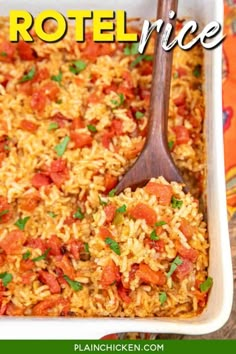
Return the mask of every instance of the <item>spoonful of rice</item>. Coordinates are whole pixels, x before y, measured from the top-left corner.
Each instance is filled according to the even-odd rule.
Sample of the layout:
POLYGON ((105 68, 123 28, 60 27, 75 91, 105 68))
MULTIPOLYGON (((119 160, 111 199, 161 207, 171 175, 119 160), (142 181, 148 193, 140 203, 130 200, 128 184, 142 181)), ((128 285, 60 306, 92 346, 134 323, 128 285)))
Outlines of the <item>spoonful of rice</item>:
MULTIPOLYGON (((173 50, 166 52, 162 47, 162 39, 159 35, 156 41, 154 58, 152 88, 151 93, 150 112, 146 142, 143 150, 138 159, 118 184, 116 189, 117 195, 128 187, 133 190, 144 185, 152 178, 162 176, 168 181, 175 181, 183 184, 183 179, 172 158, 168 147, 167 134, 168 115, 170 91, 171 78, 173 55, 173 50)), ((177 12, 178 0, 164 0, 158 2, 158 9, 157 18, 162 18, 166 23, 169 19, 169 15, 170 11, 177 12)), ((172 22, 173 28, 175 28, 176 18, 172 22)))

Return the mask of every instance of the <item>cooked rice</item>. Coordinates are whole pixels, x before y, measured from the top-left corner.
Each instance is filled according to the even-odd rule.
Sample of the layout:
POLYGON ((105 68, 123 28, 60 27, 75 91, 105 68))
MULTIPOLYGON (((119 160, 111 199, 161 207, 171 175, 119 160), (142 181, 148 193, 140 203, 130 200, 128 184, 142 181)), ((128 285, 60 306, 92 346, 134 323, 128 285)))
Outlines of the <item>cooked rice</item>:
MULTIPOLYGON (((75 30, 70 29, 64 40, 50 45, 35 39, 28 54, 25 48, 21 51, 17 44, 8 45, 6 41, 9 29, 7 19, 0 18, 0 182, 0 295, 0 315, 49 316, 93 316, 138 317, 161 316, 189 317, 199 314, 206 304, 207 293, 201 293, 198 286, 207 279, 208 255, 208 244, 206 226, 198 207, 198 201, 204 188, 205 164, 205 148, 203 131, 204 109, 204 99, 202 91, 203 74, 202 70, 203 56, 202 49, 197 47, 190 51, 175 50, 169 114, 168 138, 174 159, 182 172, 194 196, 184 194, 181 185, 174 183, 168 184, 162 177, 152 182, 172 187, 174 197, 182 202, 181 209, 174 208, 172 204, 162 205, 156 196, 148 194, 145 189, 127 190, 117 197, 107 197, 108 193, 133 163, 143 147, 146 132, 151 83, 151 62, 143 60, 140 64, 132 68, 130 64, 135 60, 136 55, 124 55, 124 44, 97 44, 94 55, 89 33, 85 44, 75 44, 73 36, 75 30), (158 229, 158 240, 150 242, 150 235, 154 229, 154 225, 148 225, 145 220, 132 218, 129 212, 138 202, 142 202, 156 212, 157 220, 167 220, 165 225, 158 229), (180 245, 186 250, 195 250, 196 260, 192 261, 191 271, 181 281, 175 276, 167 277, 171 264, 179 254, 180 245), (158 285, 140 278, 138 268, 143 263, 155 274, 162 273, 166 280, 164 284, 158 285), (125 204, 127 211, 109 223, 104 208, 107 203, 117 209, 125 204), (100 235, 101 226, 106 228, 120 248, 120 255, 116 254, 100 235), (104 284, 104 272, 109 272, 109 263, 119 274, 112 284, 104 284), (71 138, 61 160, 54 149, 67 136, 71 138), (72 71, 73 62, 78 60, 85 62, 87 66, 76 76, 72 71), (47 179, 49 185, 37 186, 31 181, 39 174, 47 179), (14 223, 29 216, 22 234, 10 233, 20 229, 14 223), (180 229, 184 219, 192 230, 192 237, 187 237, 180 229), (20 82, 33 68, 36 72, 31 80, 20 82), (12 275, 12 279, 4 286, 4 273, 12 275), (85 134, 89 141, 81 147, 81 134, 85 134), (52 76, 58 76, 61 72, 61 82, 52 81, 52 76), (166 294, 167 298, 162 305, 159 294, 166 294), (59 160, 60 168, 52 167, 52 163, 59 160), (37 125, 29 129, 29 121, 37 125), (158 251, 160 240, 163 249, 158 251), (34 260, 43 255, 44 260, 34 260), (49 273, 54 280, 48 280, 49 273), (9 238, 9 248, 5 243, 9 238)), ((151 54, 153 50, 152 41, 146 54, 151 54)))

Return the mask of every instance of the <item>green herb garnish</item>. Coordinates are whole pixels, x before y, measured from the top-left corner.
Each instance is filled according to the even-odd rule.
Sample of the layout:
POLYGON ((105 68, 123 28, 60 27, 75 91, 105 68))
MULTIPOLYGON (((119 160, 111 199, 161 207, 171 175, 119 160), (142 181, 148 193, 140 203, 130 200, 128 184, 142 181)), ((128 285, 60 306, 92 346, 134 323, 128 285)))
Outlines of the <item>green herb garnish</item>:
POLYGON ((167 224, 165 221, 158 221, 160 222, 156 222, 155 225, 156 227, 163 226, 167 224))
POLYGON ((78 208, 77 211, 73 216, 75 219, 83 220, 84 219, 84 215, 81 210, 81 208, 78 208))
POLYGON ((54 148, 57 153, 57 154, 59 157, 63 156, 63 155, 65 152, 70 141, 70 137, 66 136, 60 144, 56 145, 56 147, 54 148))
POLYGON ((4 150, 7 151, 11 150, 10 149, 10 147, 9 146, 5 144, 4 146, 4 150))
POLYGON ((135 55, 139 53, 138 49, 139 47, 139 43, 132 43, 131 45, 127 45, 124 49, 124 54, 127 55, 135 55))
POLYGON ((174 141, 169 141, 168 144, 169 149, 172 150, 174 145, 174 141))
POLYGON ((153 60, 153 56, 149 55, 139 55, 131 64, 131 68, 133 68, 141 62, 142 60, 147 61, 151 61, 153 60))
POLYGON ((0 53, 0 56, 5 57, 9 56, 8 55, 7 53, 3 51, 3 52, 0 53))
POLYGON ((24 231, 26 224, 30 218, 31 217, 26 217, 22 219, 21 218, 17 220, 17 221, 14 225, 18 227, 21 231, 24 231))
POLYGON ((62 80, 62 76, 63 76, 61 71, 60 70, 58 75, 55 75, 51 76, 51 80, 59 83, 60 84, 62 80))
POLYGON ((67 275, 64 275, 63 277, 73 290, 77 292, 78 291, 82 290, 83 288, 82 284, 80 282, 71 280, 67 275))
POLYGON ((48 212, 47 214, 52 218, 56 218, 58 216, 53 212, 48 212))
POLYGON ((159 240, 159 236, 157 235, 156 230, 153 230, 150 235, 150 239, 154 241, 159 240))
POLYGON ((213 283, 213 278, 209 277, 204 281, 206 282, 201 283, 200 286, 200 291, 202 292, 206 292, 212 287, 213 283))
POLYGON ((51 249, 52 248, 48 248, 42 255, 33 259, 32 260, 32 261, 37 262, 43 260, 45 260, 47 257, 51 249))
POLYGON ((117 209, 116 212, 119 213, 125 213, 127 210, 127 206, 125 205, 123 205, 117 209))
POLYGON ((0 279, 2 279, 2 284, 3 282, 4 287, 8 287, 6 286, 11 282, 13 278, 12 274, 5 272, 0 274, 0 279))
POLYGON ((136 119, 138 119, 138 120, 143 118, 144 117, 144 113, 143 113, 139 111, 138 110, 135 114, 136 119))
POLYGON ((103 200, 102 199, 99 195, 99 202, 101 206, 105 206, 108 205, 108 202, 107 202, 103 200))
POLYGON ((24 259, 22 260, 28 260, 30 258, 31 254, 32 253, 28 250, 27 252, 23 254, 22 258, 24 259))
POLYGON ((90 253, 89 249, 89 245, 90 244, 86 243, 85 242, 84 247, 86 253, 90 253))
POLYGON ((116 189, 112 189, 109 193, 108 196, 110 197, 114 197, 116 194, 116 189))
POLYGON ((97 128, 93 125, 87 125, 88 130, 91 132, 96 133, 97 132, 97 128))
POLYGON ((193 75, 197 78, 199 78, 201 75, 201 67, 202 69, 201 65, 196 65, 193 71, 193 75))
POLYGON ((175 79, 179 78, 179 76, 178 72, 174 72, 173 77, 175 79))
POLYGON ((125 101, 125 97, 123 93, 120 93, 119 95, 118 93, 119 101, 115 100, 111 100, 111 103, 117 108, 121 106, 124 102, 125 101))
POLYGON ((55 102, 58 104, 62 104, 63 100, 62 102, 62 99, 60 99, 55 102))
POLYGON ((80 60, 76 60, 78 61, 73 62, 71 66, 69 68, 70 72, 71 72, 76 75, 83 71, 87 66, 87 65, 84 61, 80 60))
POLYGON ((118 243, 112 239, 108 237, 108 238, 105 239, 105 243, 109 246, 112 251, 118 255, 122 254, 120 252, 120 248, 118 243))
POLYGON ((59 124, 57 122, 54 122, 50 123, 50 124, 48 128, 48 131, 57 130, 59 128, 59 124))
POLYGON ((36 73, 36 71, 34 67, 28 72, 28 73, 21 78, 19 82, 21 83, 29 81, 33 79, 36 73))
POLYGON ((179 200, 174 197, 172 197, 171 204, 171 206, 175 209, 180 209, 182 207, 183 203, 183 201, 179 200))
POLYGON ((160 292, 159 295, 159 300, 162 306, 167 300, 167 296, 166 292, 160 292))
POLYGON ((179 265, 181 265, 183 262, 179 256, 177 256, 173 262, 171 264, 169 272, 168 271, 167 276, 168 278, 172 276, 172 275, 179 265))

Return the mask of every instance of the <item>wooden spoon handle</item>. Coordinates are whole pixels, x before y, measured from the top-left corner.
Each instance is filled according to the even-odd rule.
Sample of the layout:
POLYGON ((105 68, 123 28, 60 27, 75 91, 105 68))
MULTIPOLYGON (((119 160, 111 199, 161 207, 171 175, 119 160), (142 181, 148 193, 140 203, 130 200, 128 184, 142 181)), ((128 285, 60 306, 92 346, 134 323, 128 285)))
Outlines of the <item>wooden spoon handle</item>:
MULTIPOLYGON (((149 126, 147 140, 148 144, 148 148, 154 151, 163 151, 164 148, 168 150, 167 143, 167 128, 168 116, 169 102, 171 78, 173 55, 173 49, 167 53, 162 47, 162 34, 157 34, 157 38, 155 48, 155 58, 153 66, 153 77, 151 95, 150 109, 149 126), (163 70, 163 68, 167 68, 167 70, 163 70)), ((157 18, 165 21, 162 31, 163 32, 166 25, 169 21, 170 23, 169 14, 172 9, 176 14, 178 6, 178 0, 158 0, 157 18)), ((176 18, 170 22, 171 23, 175 29, 176 18)), ((172 37, 174 37, 174 31, 173 29, 172 37)))

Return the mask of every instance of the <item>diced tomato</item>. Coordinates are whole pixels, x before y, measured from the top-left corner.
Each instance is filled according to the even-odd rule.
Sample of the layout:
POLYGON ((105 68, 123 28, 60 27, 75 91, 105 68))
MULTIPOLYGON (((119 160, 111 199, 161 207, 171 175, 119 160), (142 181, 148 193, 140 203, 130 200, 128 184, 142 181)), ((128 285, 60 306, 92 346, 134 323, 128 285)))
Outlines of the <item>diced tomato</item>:
POLYGON ((32 260, 28 259, 26 260, 21 260, 20 267, 21 270, 24 271, 32 270, 34 268, 35 264, 32 260))
POLYGON ((129 88, 123 85, 120 85, 117 90, 118 95, 119 94, 123 94, 126 99, 133 99, 135 95, 134 90, 133 88, 129 88))
POLYGON ((45 93, 44 93, 39 90, 35 90, 32 95, 31 100, 31 107, 32 109, 38 111, 36 112, 42 113, 44 110, 46 106, 47 97, 46 97, 45 93))
POLYGON ((43 186, 46 186, 52 183, 51 179, 47 176, 46 175, 41 173, 36 173, 38 174, 35 174, 31 181, 32 185, 36 188, 39 188, 43 186))
POLYGON ((120 298, 123 302, 129 304, 131 301, 131 299, 129 295, 130 292, 129 289, 124 288, 121 283, 120 283, 117 288, 117 291, 120 298))
POLYGON ((0 241, 0 247, 4 250, 7 255, 17 255, 21 254, 23 244, 24 244, 27 238, 26 234, 22 231, 18 230, 14 230, 10 232, 0 241))
POLYGON ((105 193, 109 193, 111 190, 115 188, 118 182, 118 178, 117 177, 112 175, 108 173, 106 173, 104 179, 105 180, 104 183, 106 190, 105 188, 105 193))
POLYGON ((107 227, 101 226, 99 229, 99 235, 104 241, 107 238, 113 238, 113 236, 111 232, 107 227))
POLYGON ((137 143, 132 148, 125 151, 124 152, 125 157, 128 159, 132 159, 137 157, 138 155, 142 150, 144 146, 144 141, 141 141, 137 143))
POLYGON ((61 290, 60 286, 57 280, 57 277, 53 274, 46 271, 40 271, 39 276, 39 280, 43 283, 49 286, 49 291, 50 289, 51 294, 58 294, 62 291, 61 290))
POLYGON ((151 95, 149 90, 141 89, 140 90, 140 96, 143 101, 144 99, 145 106, 148 107, 149 107, 150 101, 150 97, 151 95))
POLYGON ((9 316, 22 316, 24 313, 24 308, 22 307, 17 306, 11 302, 7 304, 6 314, 9 316))
POLYGON ((111 223, 113 220, 115 216, 116 210, 116 206, 112 204, 109 204, 104 207, 104 211, 106 215, 106 221, 107 223, 111 223))
POLYGON ((193 268, 193 263, 187 259, 181 257, 182 261, 182 264, 178 266, 173 275, 174 280, 182 281, 185 278, 192 272, 193 268))
POLYGON ((181 221, 180 230, 184 235, 187 239, 188 240, 190 240, 191 239, 193 235, 195 230, 194 229, 191 225, 186 219, 182 219, 181 221))
POLYGON ((107 86, 104 86, 103 89, 103 93, 105 93, 107 95, 111 93, 112 92, 117 92, 117 84, 112 82, 111 85, 107 86))
POLYGON ((58 256, 62 254, 61 252, 62 242, 60 238, 55 235, 52 235, 47 241, 47 249, 51 248, 49 254, 53 256, 58 256))
POLYGON ((75 277, 75 272, 71 262, 67 256, 68 255, 65 255, 61 256, 57 256, 55 259, 55 266, 61 269, 65 275, 72 279, 75 277))
POLYGON ((179 242, 176 245, 177 252, 178 252, 180 256, 194 263, 196 262, 199 255, 199 252, 196 250, 192 248, 189 248, 189 249, 185 247, 179 242))
POLYGON ((149 238, 145 238, 144 243, 144 244, 150 246, 148 247, 152 248, 156 250, 156 252, 161 253, 165 251, 165 244, 163 240, 151 240, 150 237, 149 238))
POLYGON ((183 116, 181 117, 185 117, 189 115, 189 110, 187 106, 186 105, 186 104, 179 106, 177 111, 178 115, 183 116))
POLYGON ((80 259, 80 255, 81 251, 84 251, 84 243, 80 241, 76 240, 74 240, 70 242, 70 252, 72 255, 74 259, 78 260, 80 259))
POLYGON ((113 119, 112 121, 111 128, 114 132, 115 135, 120 136, 123 134, 123 124, 122 120, 117 119, 113 119))
POLYGON ((34 192, 27 194, 20 199, 20 203, 19 204, 21 209, 25 211, 32 212, 35 210, 35 209, 39 204, 41 200, 41 198, 38 192, 34 192))
POLYGON ((181 93, 179 97, 175 98, 173 101, 176 106, 181 106, 185 104, 186 99, 186 95, 185 93, 181 93))
POLYGON ((4 254, 0 254, 0 267, 4 265, 5 264, 6 258, 4 254))
POLYGON ((75 223, 77 219, 76 220, 73 216, 73 214, 67 217, 66 218, 64 222, 64 224, 69 225, 67 226, 71 226, 74 222, 75 223))
POLYGON ((20 41, 17 43, 17 47, 19 55, 22 60, 34 60, 36 57, 36 53, 35 51, 30 44, 24 41, 20 41))
POLYGON ((113 137, 114 137, 114 132, 112 131, 105 131, 102 136, 102 140, 101 141, 103 146, 107 149, 109 149, 109 147, 113 137))
POLYGON ((60 112, 55 113, 52 117, 51 115, 50 119, 53 121, 51 122, 56 122, 59 126, 60 128, 64 128, 66 124, 67 121, 71 121, 72 119, 72 118, 65 116, 60 112))
POLYGON ((43 254, 46 251, 47 247, 45 241, 39 238, 32 238, 27 241, 27 247, 40 249, 42 252, 43 254))
MULTIPOLYGON (((1 167, 3 160, 7 157, 6 153, 4 153, 0 152, 0 167, 1 167)), ((1 222, 1 221, 0 220, 0 222, 1 222)))
POLYGON ((113 260, 109 260, 109 261, 104 267, 102 273, 101 279, 101 283, 103 287, 107 287, 114 284, 115 282, 119 282, 120 281, 120 277, 119 268, 114 262, 113 260))
POLYGON ((130 216, 135 219, 144 219, 148 225, 153 226, 155 223, 157 219, 157 217, 156 213, 151 207, 146 204, 142 203, 138 203, 137 205, 132 208, 129 212, 130 216))
POLYGON ((5 53, 2 55, 0 55, 0 61, 5 62, 11 62, 13 61, 16 49, 16 45, 8 41, 3 41, 0 45, 0 53, 5 53))
POLYGON ((139 268, 136 273, 136 274, 142 281, 146 283, 155 285, 162 286, 166 283, 166 277, 163 271, 153 271, 147 264, 141 263, 139 266, 139 268))
POLYGON ((170 205, 171 199, 173 195, 173 191, 171 186, 169 185, 165 185, 153 182, 149 182, 145 187, 145 191, 149 194, 151 195, 155 195, 157 197, 159 204, 166 206, 170 205))
POLYGON ((28 120, 25 119, 21 121, 20 124, 20 128, 24 130, 28 131, 32 133, 36 132, 38 128, 38 125, 28 120))
POLYGON ((104 340, 115 340, 119 339, 119 338, 117 334, 110 334, 105 336, 104 336, 101 338, 99 339, 104 340))
POLYGON ((0 82, 3 87, 6 88, 8 83, 9 82, 10 82, 13 77, 9 74, 5 74, 1 80, 0 82))
POLYGON ((152 74, 153 66, 151 61, 149 62, 143 62, 141 66, 139 67, 139 71, 141 75, 145 76, 150 75, 152 74))
POLYGON ((23 273, 22 272, 21 278, 22 284, 27 285, 31 285, 32 283, 32 281, 35 277, 35 273, 32 271, 27 271, 23 273))
POLYGON ((32 83, 31 81, 27 81, 23 83, 20 83, 19 87, 19 91, 23 93, 28 96, 31 96, 33 91, 32 83))
POLYGON ((46 67, 38 70, 37 71, 32 81, 33 82, 42 82, 44 80, 48 79, 50 76, 50 74, 47 68, 46 67))
POLYGON ((88 95, 87 102, 89 104, 96 104, 100 102, 101 100, 100 96, 99 98, 95 93, 92 93, 89 97, 88 95))
POLYGON ((12 206, 8 203, 7 198, 3 197, 0 196, 0 213, 6 213, 3 215, 1 215, 0 220, 0 224, 6 223, 12 218, 13 214, 12 206))
POLYGON ((55 184, 59 189, 65 181, 69 178, 69 173, 66 160, 64 160, 60 158, 52 162, 50 170, 50 175, 49 175, 54 184, 55 184))
POLYGON ((111 44, 109 43, 94 43, 92 37, 90 33, 87 33, 86 36, 86 44, 85 48, 81 48, 82 56, 82 57, 87 59, 90 61, 94 62, 100 56, 107 55, 111 55, 114 51, 111 44))
POLYGON ((178 77, 180 77, 180 78, 187 75, 187 70, 184 68, 180 67, 176 69, 177 74, 178 72, 178 77))
POLYGON ((124 71, 122 75, 122 77, 125 81, 126 84, 128 88, 133 88, 134 86, 132 76, 130 71, 124 71))
POLYGON ((4 304, 4 305, 0 303, 0 316, 4 315, 6 311, 7 308, 7 304, 4 304))
POLYGON ((173 128, 173 129, 176 135, 176 143, 177 145, 186 144, 188 143, 190 139, 190 135, 188 129, 183 126, 177 126, 173 128))
POLYGON ((57 305, 60 298, 58 295, 53 295, 48 298, 44 300, 43 300, 38 303, 33 307, 32 314, 35 316, 46 316, 48 313, 48 311, 57 305))
POLYGON ((85 125, 81 118, 74 118, 71 124, 71 127, 70 127, 72 131, 77 130, 75 129, 80 129, 85 127, 85 125))
POLYGON ((75 149, 79 148, 90 147, 92 145, 93 139, 91 135, 85 133, 81 133, 71 132, 70 135, 71 139, 74 143, 75 147, 75 149))
POLYGON ((57 98, 60 91, 60 89, 57 83, 53 82, 49 82, 45 84, 44 84, 40 90, 52 101, 55 101, 57 98))

